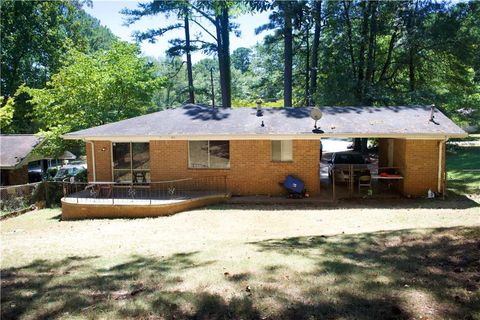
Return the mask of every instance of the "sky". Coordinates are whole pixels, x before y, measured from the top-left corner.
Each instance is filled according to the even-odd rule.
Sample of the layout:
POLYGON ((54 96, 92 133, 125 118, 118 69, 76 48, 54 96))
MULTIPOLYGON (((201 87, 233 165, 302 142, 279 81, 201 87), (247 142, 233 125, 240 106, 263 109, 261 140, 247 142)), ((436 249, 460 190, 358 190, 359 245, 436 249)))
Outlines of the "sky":
MULTIPOLYGON (((133 42, 132 32, 137 31, 143 31, 152 28, 164 27, 177 20, 173 17, 167 18, 162 15, 151 17, 145 17, 131 26, 125 26, 124 16, 120 12, 123 8, 134 9, 139 1, 93 1, 93 7, 84 7, 85 11, 96 18, 100 20, 101 24, 109 28, 116 36, 125 41, 133 42)), ((239 24, 241 33, 240 37, 236 37, 232 32, 230 36, 231 50, 232 51, 240 47, 250 47, 261 41, 268 32, 264 32, 259 35, 255 35, 254 29, 268 21, 268 13, 247 14, 241 15, 233 21, 239 24)), ((144 55, 158 58, 165 56, 165 51, 169 46, 168 40, 176 38, 184 38, 184 29, 171 30, 152 44, 147 41, 141 42, 141 48, 144 55)), ((190 27, 193 38, 203 32, 199 27, 191 23, 190 27)), ((195 52, 192 56, 193 62, 196 62, 207 56, 200 52, 195 52)), ((204 26, 208 26, 209 31, 215 31, 209 25, 211 24, 205 21, 204 26)), ((209 41, 213 40, 203 33, 202 37, 209 41)))

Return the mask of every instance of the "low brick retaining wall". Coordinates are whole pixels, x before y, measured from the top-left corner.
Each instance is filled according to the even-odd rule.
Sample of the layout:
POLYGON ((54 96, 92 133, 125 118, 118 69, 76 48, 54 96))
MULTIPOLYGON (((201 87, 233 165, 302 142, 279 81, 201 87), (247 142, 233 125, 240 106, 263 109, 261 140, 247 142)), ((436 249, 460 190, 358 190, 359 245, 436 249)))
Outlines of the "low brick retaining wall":
POLYGON ((62 220, 72 220, 96 218, 138 218, 164 216, 172 215, 176 213, 226 201, 231 196, 228 194, 219 194, 215 195, 203 196, 179 201, 174 203, 158 204, 147 205, 141 204, 124 204, 126 205, 116 204, 74 203, 65 202, 62 198, 62 220))

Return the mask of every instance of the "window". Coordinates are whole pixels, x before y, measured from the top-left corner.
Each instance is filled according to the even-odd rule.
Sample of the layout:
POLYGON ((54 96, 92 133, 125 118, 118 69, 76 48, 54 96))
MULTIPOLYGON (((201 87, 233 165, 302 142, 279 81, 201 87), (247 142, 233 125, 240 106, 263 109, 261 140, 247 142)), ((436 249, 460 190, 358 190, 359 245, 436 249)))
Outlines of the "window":
POLYGON ((189 168, 213 168, 220 169, 229 168, 230 166, 229 141, 189 141, 189 168))
POLYGON ((281 140, 277 141, 272 141, 272 160, 275 161, 292 161, 293 159, 292 142, 292 140, 281 140))
POLYGON ((149 157, 149 143, 112 143, 113 167, 113 176, 115 182, 122 182, 145 183, 150 182, 149 157))

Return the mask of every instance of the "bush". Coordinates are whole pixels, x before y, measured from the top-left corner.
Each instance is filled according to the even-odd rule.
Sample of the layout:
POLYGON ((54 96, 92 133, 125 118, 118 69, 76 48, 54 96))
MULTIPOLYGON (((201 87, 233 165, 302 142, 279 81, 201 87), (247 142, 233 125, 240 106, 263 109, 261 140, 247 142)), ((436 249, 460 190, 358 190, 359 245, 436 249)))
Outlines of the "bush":
POLYGON ((87 178, 88 174, 87 170, 83 170, 79 172, 75 177, 75 181, 78 182, 87 182, 87 178))
POLYGON ((59 182, 48 181, 44 181, 36 188, 34 190, 32 194, 32 202, 36 202, 45 201, 45 206, 50 207, 60 205, 61 199, 64 195, 63 188, 63 183, 59 182))

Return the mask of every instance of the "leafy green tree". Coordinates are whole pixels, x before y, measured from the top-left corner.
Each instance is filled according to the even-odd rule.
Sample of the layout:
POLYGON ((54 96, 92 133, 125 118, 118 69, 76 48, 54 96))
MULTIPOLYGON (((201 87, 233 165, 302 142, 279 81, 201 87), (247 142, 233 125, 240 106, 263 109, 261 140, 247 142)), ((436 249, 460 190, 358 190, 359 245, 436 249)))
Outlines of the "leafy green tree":
POLYGON ((68 63, 52 76, 45 88, 40 89, 25 87, 21 87, 18 91, 27 93, 31 97, 30 102, 34 105, 34 109, 42 128, 40 132, 47 137, 47 141, 44 145, 44 150, 51 154, 62 152, 64 148, 64 141, 60 138, 63 133, 100 125, 140 115, 155 109, 152 102, 154 92, 163 86, 165 81, 162 77, 156 77, 157 69, 144 58, 139 58, 140 49, 135 45, 117 41, 108 51, 99 51, 91 55, 73 51, 68 55, 68 63))
POLYGON ((0 31, 2 40, 1 53, 1 87, 2 95, 10 96, 14 94, 16 90, 22 83, 32 87, 44 86, 50 75, 56 72, 62 65, 62 59, 67 51, 71 48, 84 52, 92 52, 99 49, 106 49, 115 38, 109 30, 101 26, 98 21, 87 14, 81 8, 81 4, 78 0, 70 1, 63 0, 57 1, 24 1, 2 0, 0 6, 1 14, 0 31))
POLYGON ((231 59, 234 67, 235 68, 243 73, 244 73, 248 70, 251 63, 251 61, 252 49, 243 47, 241 47, 233 51, 231 59))
POLYGON ((6 99, 2 96, 0 96, 0 105, 4 105, 0 108, 0 132, 5 133, 9 133, 11 124, 12 122, 14 113, 13 98, 10 97, 5 103, 3 100, 6 99))
POLYGON ((106 27, 101 25, 99 20, 86 13, 83 9, 74 11, 73 22, 75 29, 75 39, 84 43, 80 46, 76 47, 77 50, 88 53, 92 53, 101 50, 108 50, 114 42, 118 41, 118 38, 106 27))
MULTIPOLYGON (((106 28, 101 26, 98 21, 85 13, 81 7, 81 2, 76 0, 70 1, 65 0, 55 1, 24 1, 2 0, 0 4, 1 15, 0 26, 1 41, 0 52, 0 71, 1 75, 0 86, 1 95, 6 97, 4 102, 14 95, 20 85, 25 84, 30 87, 35 88, 43 87, 53 74, 61 68, 66 52, 73 48, 82 52, 93 52, 100 49, 106 49, 115 40, 115 36, 106 28)), ((28 103, 22 103, 23 98, 18 96, 15 102, 15 111, 11 126, 15 132, 24 133, 33 133, 36 128, 31 116, 32 108, 28 103)))

